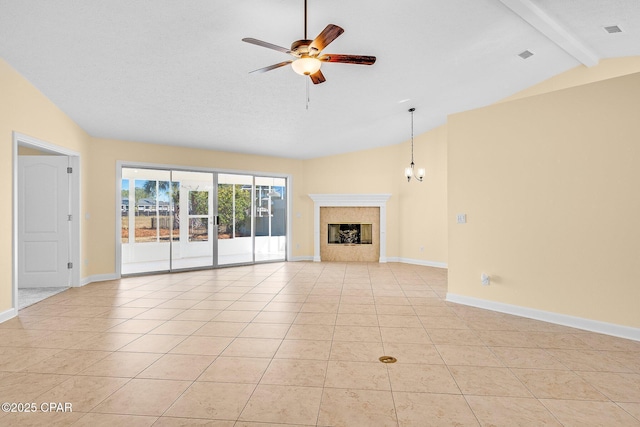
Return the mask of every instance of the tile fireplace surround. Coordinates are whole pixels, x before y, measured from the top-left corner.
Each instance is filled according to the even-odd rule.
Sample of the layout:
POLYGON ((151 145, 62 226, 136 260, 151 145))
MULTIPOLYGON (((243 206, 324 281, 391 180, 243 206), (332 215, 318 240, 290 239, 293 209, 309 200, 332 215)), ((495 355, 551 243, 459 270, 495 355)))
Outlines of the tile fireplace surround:
POLYGON ((320 209, 324 207, 348 207, 352 208, 375 207, 379 208, 379 256, 377 261, 381 263, 387 262, 386 251, 386 203, 392 194, 309 194, 309 196, 314 202, 314 261, 318 262, 321 261, 321 235, 324 235, 326 245, 326 229, 324 234, 321 234, 321 226, 320 209))

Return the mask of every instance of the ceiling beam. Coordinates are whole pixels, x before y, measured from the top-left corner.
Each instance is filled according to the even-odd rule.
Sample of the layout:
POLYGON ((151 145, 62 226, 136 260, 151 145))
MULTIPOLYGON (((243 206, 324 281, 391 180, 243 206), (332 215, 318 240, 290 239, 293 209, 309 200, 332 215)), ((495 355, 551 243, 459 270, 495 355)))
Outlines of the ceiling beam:
POLYGON ((597 54, 582 42, 578 37, 561 25, 538 6, 530 0, 499 0, 506 6, 528 23, 535 29, 544 35, 581 63, 588 67, 594 66, 598 64, 600 59, 597 54))

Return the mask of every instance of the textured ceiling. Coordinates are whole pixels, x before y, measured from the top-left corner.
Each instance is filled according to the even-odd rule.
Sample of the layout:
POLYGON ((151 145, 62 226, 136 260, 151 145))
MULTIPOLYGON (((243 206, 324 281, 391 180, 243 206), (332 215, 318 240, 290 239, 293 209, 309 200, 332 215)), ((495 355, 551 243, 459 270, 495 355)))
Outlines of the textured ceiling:
POLYGON ((410 137, 409 107, 415 107, 415 134, 422 133, 446 122, 446 115, 486 105, 581 64, 592 66, 603 58, 640 55, 640 0, 428 0, 378 1, 308 0, 309 36, 314 37, 330 22, 346 30, 324 52, 375 55, 378 61, 372 66, 325 63, 322 68, 327 83, 310 85, 308 110, 306 99, 308 79, 285 67, 262 74, 248 74, 252 70, 290 59, 286 54, 241 42, 243 37, 252 37, 285 47, 303 37, 303 0, 108 0, 0 0, 0 55, 92 136, 304 159, 400 143, 410 137), (624 32, 609 35, 602 26, 619 25, 624 32), (517 54, 527 49, 535 54, 524 61, 517 54))

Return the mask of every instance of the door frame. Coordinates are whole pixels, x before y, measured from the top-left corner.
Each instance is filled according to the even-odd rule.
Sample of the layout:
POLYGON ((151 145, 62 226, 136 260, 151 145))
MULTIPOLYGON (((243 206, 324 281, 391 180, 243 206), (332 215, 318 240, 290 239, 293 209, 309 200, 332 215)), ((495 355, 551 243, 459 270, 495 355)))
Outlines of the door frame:
MULTIPOLYGON (((121 270, 122 260, 121 235, 122 219, 120 202, 121 192, 122 168, 136 168, 200 172, 204 172, 218 174, 234 174, 249 175, 265 177, 285 178, 287 183, 287 212, 286 229, 287 235, 285 261, 292 260, 292 205, 293 183, 292 175, 284 173, 273 173, 261 171, 252 171, 242 170, 210 168, 193 166, 162 164, 130 161, 116 160, 115 199, 115 249, 116 255, 115 264, 116 278, 122 278, 121 270)), ((255 254, 253 254, 253 262, 245 264, 234 264, 228 266, 251 265, 255 264, 255 254)), ((216 263, 213 268, 223 268, 227 265, 220 267, 216 263)), ((216 249, 214 246, 214 257, 217 257, 216 249)), ((217 207, 214 204, 214 210, 217 211, 217 207)), ((253 246, 255 250, 255 243, 253 246)))
POLYGON ((70 207, 73 220, 71 222, 69 248, 70 246, 70 261, 74 266, 71 270, 70 287, 80 287, 80 273, 81 267, 80 258, 81 216, 80 209, 81 203, 80 180, 80 153, 18 132, 12 132, 13 146, 12 166, 13 170, 12 195, 12 227, 12 251, 13 255, 12 270, 12 306, 17 316, 18 308, 18 259, 19 255, 18 246, 18 170, 18 150, 19 146, 29 147, 49 154, 68 156, 69 164, 74 170, 70 175, 70 207))

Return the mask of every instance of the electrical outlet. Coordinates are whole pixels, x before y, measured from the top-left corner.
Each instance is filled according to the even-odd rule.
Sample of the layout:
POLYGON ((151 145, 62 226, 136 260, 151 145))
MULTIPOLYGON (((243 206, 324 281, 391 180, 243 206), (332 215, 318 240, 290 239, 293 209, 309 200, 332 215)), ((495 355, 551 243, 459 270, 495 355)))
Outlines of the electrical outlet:
POLYGON ((460 224, 465 224, 467 221, 466 214, 462 213, 461 214, 457 214, 456 219, 457 223, 460 224))

